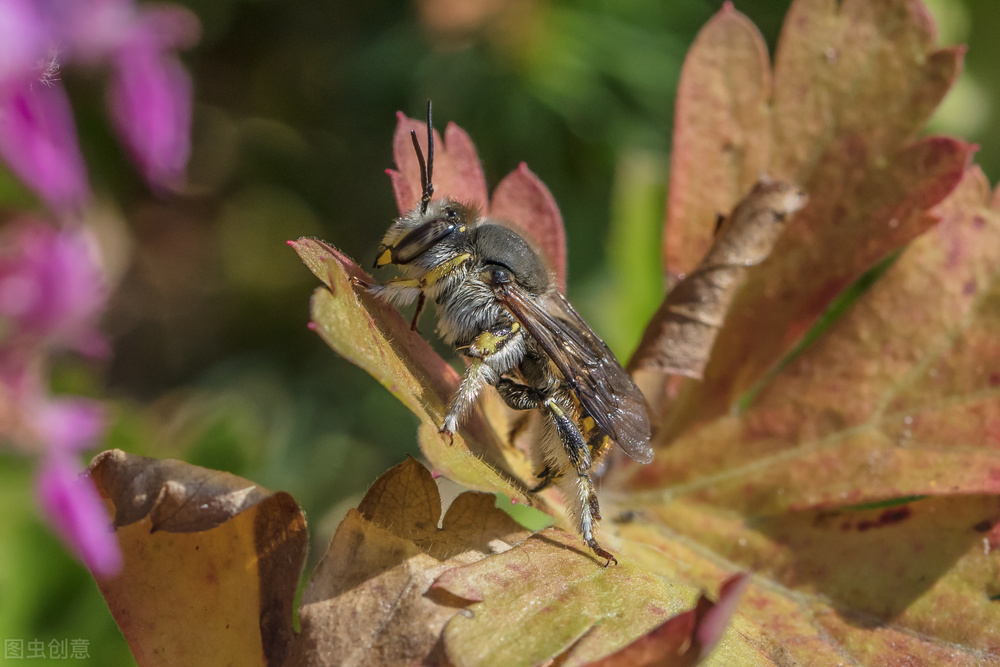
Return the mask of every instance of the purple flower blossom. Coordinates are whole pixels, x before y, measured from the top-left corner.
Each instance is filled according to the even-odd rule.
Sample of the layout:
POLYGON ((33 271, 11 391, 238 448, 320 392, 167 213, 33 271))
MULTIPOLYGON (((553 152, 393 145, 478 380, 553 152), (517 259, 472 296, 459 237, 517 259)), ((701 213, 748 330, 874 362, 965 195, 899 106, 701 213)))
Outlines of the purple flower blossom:
POLYGON ((18 177, 38 193, 57 211, 80 206, 88 196, 86 169, 78 146, 74 121, 68 99, 62 86, 57 82, 44 83, 25 76, 15 80, 9 80, 0 87, 0 155, 18 177))
POLYGON ((87 181, 68 102, 56 78, 59 68, 75 62, 89 66, 110 66, 112 73, 110 100, 111 113, 119 132, 150 184, 159 188, 180 185, 190 148, 191 106, 191 82, 173 51, 192 46, 199 36, 198 22, 189 11, 170 5, 137 6, 130 0, 5 0, 0 5, 0 155, 17 175, 58 211, 80 205, 86 197, 87 181))
POLYGON ((89 356, 104 356, 108 350, 107 342, 97 328, 97 321, 105 306, 107 291, 101 270, 93 258, 87 239, 81 232, 70 230, 60 232, 43 223, 25 222, 8 227, 7 234, 14 237, 0 242, 0 320, 6 333, 0 340, 0 357, 14 353, 27 356, 26 349, 34 353, 59 349, 70 349, 89 356))
POLYGON ((175 56, 144 46, 122 49, 115 59, 115 70, 111 85, 109 99, 112 114, 120 134, 150 184, 161 187, 174 188, 182 183, 190 149, 191 104, 192 88, 189 75, 175 56))
MULTIPOLYGON (((109 106, 116 128, 150 184, 158 188, 181 185, 190 148, 191 82, 174 51, 194 45, 200 28, 191 12, 172 5, 138 5, 132 0, 0 0, 0 158, 59 215, 76 211, 89 199, 89 187, 69 100, 58 78, 59 69, 74 64, 110 70, 109 106)), ((96 327, 107 298, 103 276, 85 236, 77 230, 58 231, 37 221, 8 225, 0 242, 0 437, 41 457, 37 491, 39 505, 56 532, 98 576, 111 576, 120 569, 122 558, 103 505, 91 480, 78 476, 77 454, 97 442, 105 427, 104 413, 96 402, 77 398, 53 398, 47 391, 47 362, 52 353, 69 350, 95 357, 108 353, 108 343, 96 327)))
POLYGON ((74 459, 58 449, 45 455, 36 486, 37 501, 50 524, 59 536, 97 576, 114 577, 121 570, 122 556, 104 505, 92 480, 80 474, 74 459))
POLYGON ((44 57, 50 45, 35 3, 30 0, 4 0, 0 5, 0 82, 18 78, 35 67, 44 57))
POLYGON ((42 222, 22 221, 8 226, 0 243, 0 349, 0 430, 5 439, 26 450, 40 454, 41 466, 37 483, 38 505, 58 535, 99 576, 112 576, 121 566, 121 556, 104 507, 91 480, 79 477, 78 453, 96 443, 105 429, 105 415, 99 403, 81 398, 54 398, 46 391, 45 368, 49 353, 70 348, 89 355, 104 353, 108 346, 95 325, 105 305, 106 291, 103 276, 84 235, 77 230, 58 231, 42 222))

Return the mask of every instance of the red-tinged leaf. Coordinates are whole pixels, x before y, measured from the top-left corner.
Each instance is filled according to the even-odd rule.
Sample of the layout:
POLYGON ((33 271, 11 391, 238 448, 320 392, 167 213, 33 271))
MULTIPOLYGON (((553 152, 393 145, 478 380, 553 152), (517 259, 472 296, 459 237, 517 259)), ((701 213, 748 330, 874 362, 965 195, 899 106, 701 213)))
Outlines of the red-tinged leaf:
POLYGON ((139 666, 235 664, 246 665, 283 665, 293 633, 293 600, 308 545, 305 517, 289 494, 271 492, 239 477, 171 460, 160 461, 113 450, 97 455, 89 468, 91 476, 115 513, 115 530, 125 562, 118 577, 97 582, 139 666))
POLYGON ((664 263, 672 279, 679 279, 694 269, 713 242, 716 216, 728 214, 767 169, 770 150, 770 116, 771 72, 766 47, 756 27, 728 3, 701 31, 686 57, 678 89, 671 160, 671 179, 667 208, 668 223, 664 235, 664 263))
POLYGON ((461 435, 456 435, 453 443, 436 432, 442 422, 448 401, 458 386, 458 375, 394 309, 351 284, 351 277, 370 283, 371 279, 351 260, 335 249, 317 240, 304 238, 290 243, 306 264, 328 287, 315 290, 311 306, 313 327, 332 348, 348 360, 367 371, 385 386, 424 423, 420 440, 422 450, 435 466, 454 480, 476 489, 501 492, 528 502, 521 485, 509 475, 499 472, 510 465, 503 458, 509 453, 520 474, 528 468, 523 456, 504 446, 478 410, 471 415, 461 433, 470 439, 474 453, 461 435))
POLYGON ((695 603, 695 590, 668 583, 624 560, 618 566, 604 567, 579 539, 549 528, 537 534, 514 549, 465 567, 453 569, 439 577, 433 587, 472 603, 468 608, 472 613, 453 616, 443 632, 447 657, 455 665, 497 664, 502 665, 532 665, 557 657, 560 665, 582 665, 609 654, 695 603))
MULTIPOLYGON (((864 148, 853 139, 828 152, 816 173, 822 176, 811 191, 809 205, 789 223, 768 261, 748 272, 748 278, 736 298, 716 342, 713 357, 705 369, 705 381, 691 389, 698 410, 685 410, 684 421, 698 422, 728 412, 731 405, 792 348, 817 319, 833 298, 860 277, 870 266, 933 225, 937 217, 927 212, 959 183, 974 147, 948 138, 927 138, 905 149, 884 167, 857 171, 852 165, 867 164, 864 148), (747 331, 767 332, 767 336, 746 336, 747 331)), ((674 430, 663 434, 671 438, 674 430)))
POLYGON ((649 466, 636 471, 635 484, 651 486, 686 483, 703 498, 753 514, 871 502, 913 495, 1000 493, 1000 438, 996 434, 1000 400, 996 394, 998 350, 995 335, 1000 315, 996 305, 1000 287, 1000 213, 991 208, 991 192, 980 170, 970 169, 960 187, 935 211, 943 222, 912 244, 871 290, 861 297, 848 314, 777 376, 742 417, 726 417, 682 435, 649 466))
MULTIPOLYGON (((435 129, 434 136, 435 147, 432 174, 435 198, 450 197, 463 203, 475 205, 481 213, 487 210, 488 196, 485 177, 474 145, 466 132, 453 123, 448 123, 443 141, 435 129)), ((415 131, 425 160, 428 154, 426 122, 409 118, 400 112, 397 116, 398 121, 393 140, 393 154, 398 169, 388 171, 391 178, 400 215, 404 215, 416 206, 422 194, 419 163, 413 147, 410 132, 415 131)))
POLYGON ((777 53, 772 94, 760 69, 767 69, 763 43, 756 31, 728 6, 702 31, 686 61, 678 98, 674 144, 682 151, 673 164, 665 241, 668 271, 675 275, 691 270, 708 248, 716 213, 726 213, 745 192, 737 189, 749 170, 763 170, 773 177, 798 183, 811 197, 811 205, 796 218, 770 261, 752 272, 716 345, 717 354, 706 371, 706 385, 686 389, 662 437, 667 441, 688 425, 720 416, 795 345, 833 298, 877 261, 935 223, 921 212, 935 205, 958 183, 973 148, 954 139, 936 138, 905 147, 947 91, 960 69, 961 49, 933 50, 934 26, 922 4, 910 0, 852 1, 796 0, 787 17, 777 53), (746 95, 760 96, 760 106, 768 110, 763 138, 745 146, 732 138, 759 126, 755 108, 721 106, 746 95), (747 344, 746 330, 769 332, 764 345, 747 344), (746 151, 720 151, 730 145, 744 146, 746 151), (704 150, 723 158, 699 159, 704 150))
POLYGON ((591 663, 587 667, 679 667, 698 664, 710 653, 727 628, 740 597, 749 583, 748 575, 740 574, 727 579, 720 588, 719 602, 711 602, 703 593, 695 608, 670 619, 622 649, 598 661, 591 663))
POLYGON ((565 231, 559 208, 548 189, 528 167, 523 161, 517 169, 505 177, 496 187, 490 205, 489 216, 512 223, 514 229, 541 249, 551 268, 555 272, 560 289, 565 293, 567 268, 565 231))
POLYGON ((788 12, 776 52, 773 107, 774 151, 770 167, 773 176, 802 183, 811 194, 819 184, 812 175, 824 152, 843 137, 856 135, 872 157, 888 157, 921 130, 960 72, 962 49, 934 50, 936 28, 924 4, 910 0, 796 0, 788 12))
MULTIPOLYGON (((716 562, 756 570, 755 583, 744 595, 738 610, 747 627, 756 627, 770 640, 776 664, 838 665, 846 662, 865 665, 904 664, 930 665, 949 664, 965 665, 992 664, 1000 653, 1000 610, 989 598, 998 588, 995 578, 1000 554, 984 548, 984 534, 1000 520, 1000 499, 981 496, 927 499, 893 507, 802 512, 753 519, 691 499, 662 495, 635 510, 644 519, 618 527, 624 542, 623 553, 635 553, 652 571, 667 572, 694 586, 710 586, 718 577, 716 562)), ((743 659, 762 648, 750 633, 743 659)))

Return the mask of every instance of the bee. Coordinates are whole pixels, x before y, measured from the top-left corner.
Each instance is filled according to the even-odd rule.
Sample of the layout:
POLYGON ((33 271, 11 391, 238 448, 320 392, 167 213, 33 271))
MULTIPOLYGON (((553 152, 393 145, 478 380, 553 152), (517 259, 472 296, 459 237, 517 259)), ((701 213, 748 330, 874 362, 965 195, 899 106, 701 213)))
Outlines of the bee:
POLYGON ((594 533, 601 516, 591 472, 613 442, 638 463, 651 462, 650 424, 643 395, 604 342, 590 329, 559 289, 545 261, 526 239, 499 221, 485 218, 474 206, 448 198, 433 198, 433 136, 431 106, 428 102, 426 164, 414 130, 410 134, 420 167, 422 196, 415 208, 393 222, 379 245, 375 268, 395 264, 403 275, 379 285, 368 285, 369 292, 397 306, 418 302, 412 324, 414 330, 425 303, 432 300, 437 310, 439 335, 470 361, 455 394, 451 399, 439 432, 451 438, 485 387, 492 386, 509 407, 516 410, 539 410, 543 415, 541 436, 532 456, 540 471, 535 493, 553 484, 558 486, 586 544, 609 565, 618 561, 599 544, 594 533))

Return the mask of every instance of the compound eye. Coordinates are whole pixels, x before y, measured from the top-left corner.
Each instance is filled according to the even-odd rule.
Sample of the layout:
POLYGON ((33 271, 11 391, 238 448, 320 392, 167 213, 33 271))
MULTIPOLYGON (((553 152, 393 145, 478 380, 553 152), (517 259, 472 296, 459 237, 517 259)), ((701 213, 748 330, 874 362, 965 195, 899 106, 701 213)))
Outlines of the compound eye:
POLYGON ((390 263, 404 265, 413 261, 436 244, 448 236, 455 230, 457 225, 448 220, 434 219, 423 224, 414 229, 401 239, 396 246, 391 249, 390 263))
POLYGON ((487 283, 495 286, 509 284, 513 282, 512 274, 509 268, 500 265, 490 264, 484 268, 484 278, 487 283))
POLYGON ((448 221, 453 223, 458 221, 459 216, 458 212, 450 208, 445 208, 445 217, 448 221))

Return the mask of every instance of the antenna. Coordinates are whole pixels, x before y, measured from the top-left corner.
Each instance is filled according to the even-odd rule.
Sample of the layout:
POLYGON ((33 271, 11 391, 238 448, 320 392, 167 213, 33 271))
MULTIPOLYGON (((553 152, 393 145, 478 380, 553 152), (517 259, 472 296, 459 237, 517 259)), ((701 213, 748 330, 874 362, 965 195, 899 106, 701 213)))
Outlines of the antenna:
POLYGON ((411 140, 419 162, 421 181, 423 192, 421 199, 421 214, 426 212, 434 192, 433 179, 433 169, 434 147, 431 100, 427 101, 427 136, 428 152, 426 164, 418 142, 415 130, 411 130, 411 140))

